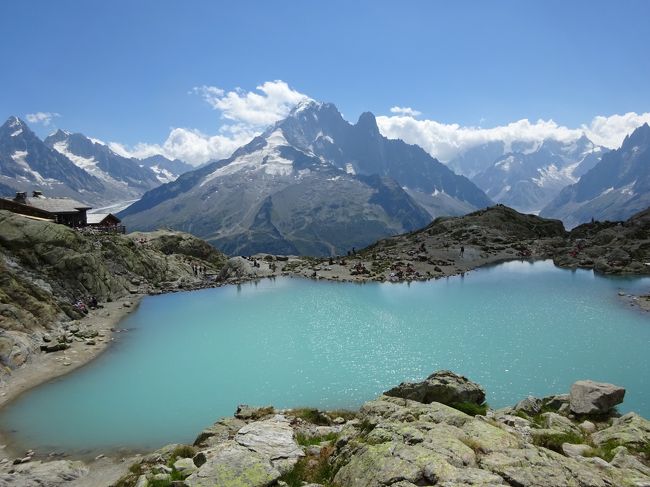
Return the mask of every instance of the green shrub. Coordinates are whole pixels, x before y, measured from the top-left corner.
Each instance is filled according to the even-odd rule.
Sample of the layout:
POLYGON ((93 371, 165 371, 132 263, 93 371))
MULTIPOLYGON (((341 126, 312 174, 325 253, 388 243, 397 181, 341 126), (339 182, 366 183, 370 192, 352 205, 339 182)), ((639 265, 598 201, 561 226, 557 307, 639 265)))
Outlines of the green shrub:
POLYGON ((297 408, 299 409, 294 409, 289 413, 294 416, 312 424, 316 425, 325 426, 330 425, 330 419, 325 415, 317 409, 313 408, 297 408))
POLYGON ((469 402, 461 402, 459 403, 453 403, 449 406, 467 414, 471 416, 481 415, 485 415, 489 408, 488 404, 486 403, 479 405, 469 402))
POLYGON ((580 444, 584 444, 584 438, 579 434, 568 432, 569 433, 560 432, 555 433, 550 433, 542 435, 533 436, 533 444, 561 453, 562 453, 562 443, 580 444))

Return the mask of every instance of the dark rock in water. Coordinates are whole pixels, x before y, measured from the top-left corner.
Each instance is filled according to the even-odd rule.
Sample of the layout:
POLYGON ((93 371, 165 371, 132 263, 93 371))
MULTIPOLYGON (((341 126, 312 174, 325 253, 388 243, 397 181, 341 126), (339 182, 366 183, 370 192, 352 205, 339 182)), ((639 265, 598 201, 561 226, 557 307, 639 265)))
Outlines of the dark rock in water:
POLYGON ((571 411, 577 414, 605 414, 610 412, 615 406, 623 401, 626 392, 624 388, 612 384, 595 382, 590 380, 582 380, 574 383, 571 388, 570 395, 570 407, 571 411))
POLYGON ((471 381, 465 377, 446 370, 435 372, 428 377, 424 381, 415 383, 405 382, 383 393, 388 396, 397 397, 416 401, 427 404, 435 402, 449 405, 459 403, 473 403, 479 405, 484 403, 485 399, 485 393, 482 387, 478 384, 471 381))

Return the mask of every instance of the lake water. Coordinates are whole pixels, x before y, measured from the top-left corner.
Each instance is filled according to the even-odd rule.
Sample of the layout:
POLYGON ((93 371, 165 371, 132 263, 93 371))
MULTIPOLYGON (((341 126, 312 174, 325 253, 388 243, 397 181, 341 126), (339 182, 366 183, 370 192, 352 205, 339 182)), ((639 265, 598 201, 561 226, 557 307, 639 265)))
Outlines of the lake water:
POLYGON ((238 403, 284 407, 354 408, 403 380, 421 379, 437 369, 451 369, 481 383, 488 391, 488 401, 494 408, 513 404, 525 396, 567 392, 575 380, 587 378, 619 384, 628 389, 622 411, 634 410, 650 417, 650 318, 625 303, 616 292, 648 292, 650 279, 618 279, 598 277, 591 272, 560 270, 548 262, 512 262, 447 279, 409 284, 350 284, 283 278, 201 291, 149 297, 120 326, 130 329, 107 352, 82 369, 30 391, 1 412, 0 427, 19 444, 44 451, 57 450, 76 451, 123 447, 154 448, 170 442, 192 442, 197 433, 220 417, 232 415, 238 403))

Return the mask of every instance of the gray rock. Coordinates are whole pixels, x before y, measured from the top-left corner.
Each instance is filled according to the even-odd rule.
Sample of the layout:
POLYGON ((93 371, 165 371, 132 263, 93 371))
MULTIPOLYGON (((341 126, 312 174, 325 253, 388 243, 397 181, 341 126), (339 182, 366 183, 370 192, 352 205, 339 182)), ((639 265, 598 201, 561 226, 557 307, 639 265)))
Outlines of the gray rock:
POLYGON ((232 417, 227 417, 221 419, 209 427, 205 429, 198 435, 193 444, 194 446, 203 447, 203 448, 215 446, 215 445, 228 439, 232 439, 237 432, 246 424, 243 420, 232 417))
POLYGON ((185 479, 187 487, 204 487, 209 486, 232 487, 265 487, 271 485, 278 480, 281 474, 270 462, 268 457, 238 444, 232 440, 228 440, 213 448, 202 452, 206 458, 205 463, 195 472, 185 479))
POLYGON ((295 440, 293 430, 288 419, 281 415, 277 415, 270 419, 250 423, 240 429, 234 438, 237 443, 268 458, 271 463, 283 473, 289 470, 305 454, 295 440))
POLYGON ((238 406, 234 416, 237 418, 245 421, 262 419, 271 415, 274 414, 274 409, 272 406, 260 407, 253 407, 243 404, 238 406))
POLYGON ((584 444, 580 444, 562 443, 562 450, 565 455, 573 458, 586 456, 584 455, 591 450, 591 446, 584 444))
POLYGON ((531 416, 537 415, 541 412, 543 404, 541 399, 532 396, 528 396, 528 397, 520 401, 514 406, 514 410, 523 412, 531 416))
POLYGON ((566 433, 571 433, 575 434, 580 435, 580 431, 578 427, 569 419, 561 415, 551 412, 541 414, 544 425, 546 428, 559 431, 566 433))
POLYGON ((584 432, 588 434, 592 434, 596 431, 596 427, 594 423, 590 421, 586 420, 584 421, 578 425, 580 429, 584 432))
POLYGON ((408 399, 427 404, 434 402, 450 405, 450 404, 467 402, 477 404, 483 404, 485 400, 485 393, 482 387, 466 378, 458 375, 450 371, 442 370, 432 374, 423 381, 415 383, 405 382, 395 387, 384 393, 387 396, 408 399))
POLYGON ((574 383, 571 388, 570 395, 570 407, 571 411, 577 414, 605 414, 610 412, 615 406, 623 401, 625 393, 625 389, 615 385, 607 383, 600 383, 589 380, 582 380, 574 383))
POLYGON ((191 458, 180 458, 175 461, 173 465, 175 470, 182 474, 182 475, 187 476, 191 474, 197 470, 196 466, 191 458))
POLYGON ((88 469, 82 462, 65 460, 57 460, 59 461, 47 462, 35 461, 18 465, 13 469, 12 473, 6 473, 0 474, 0 485, 4 486, 9 485, 13 487, 59 487, 84 477, 88 473, 88 469))
POLYGON ((557 394, 559 395, 554 395, 546 397, 542 399, 543 408, 548 409, 552 409, 556 411, 560 411, 566 405, 568 406, 570 398, 569 394, 557 394))
POLYGON ((601 445, 610 442, 615 442, 621 445, 637 449, 641 448, 650 443, 650 421, 642 417, 635 413, 629 413, 614 420, 611 426, 597 432, 592 435, 592 441, 597 445, 601 445))

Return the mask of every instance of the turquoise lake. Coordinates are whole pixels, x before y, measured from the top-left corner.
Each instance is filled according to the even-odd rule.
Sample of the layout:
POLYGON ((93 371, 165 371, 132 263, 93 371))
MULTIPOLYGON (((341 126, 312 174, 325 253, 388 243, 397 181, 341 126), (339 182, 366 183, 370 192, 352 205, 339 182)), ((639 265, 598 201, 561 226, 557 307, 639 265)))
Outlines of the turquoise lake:
POLYGON ((129 329, 103 355, 80 370, 27 392, 0 413, 0 427, 19 445, 44 451, 84 452, 115 448, 146 449, 174 442, 192 442, 199 431, 220 417, 232 415, 239 403, 285 407, 354 408, 404 380, 418 380, 439 369, 452 369, 484 385, 491 407, 511 405, 530 394, 540 396, 568 391, 573 381, 586 378, 616 383, 628 389, 621 411, 633 410, 650 417, 650 316, 630 307, 617 292, 649 292, 650 279, 603 278, 585 270, 572 271, 555 268, 551 262, 511 262, 450 278, 409 284, 353 284, 281 278, 242 285, 144 298, 139 308, 122 322, 121 327, 129 329))

